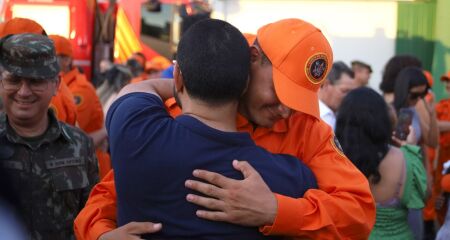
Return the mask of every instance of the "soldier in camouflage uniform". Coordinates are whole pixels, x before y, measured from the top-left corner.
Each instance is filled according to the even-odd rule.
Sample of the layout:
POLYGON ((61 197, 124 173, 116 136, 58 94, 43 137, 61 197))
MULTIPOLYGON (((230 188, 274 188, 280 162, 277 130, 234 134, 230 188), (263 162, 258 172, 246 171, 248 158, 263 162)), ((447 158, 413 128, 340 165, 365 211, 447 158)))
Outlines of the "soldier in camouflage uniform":
POLYGON ((56 93, 59 82, 59 69, 52 41, 45 36, 33 34, 19 34, 5 37, 0 40, 0 56, 1 74, 0 95, 3 100, 5 113, 0 114, 0 163, 6 170, 20 199, 21 211, 31 239, 74 239, 73 230, 73 222, 78 213, 83 208, 92 186, 98 181, 97 162, 92 141, 80 130, 58 121, 48 107, 51 97, 56 93))

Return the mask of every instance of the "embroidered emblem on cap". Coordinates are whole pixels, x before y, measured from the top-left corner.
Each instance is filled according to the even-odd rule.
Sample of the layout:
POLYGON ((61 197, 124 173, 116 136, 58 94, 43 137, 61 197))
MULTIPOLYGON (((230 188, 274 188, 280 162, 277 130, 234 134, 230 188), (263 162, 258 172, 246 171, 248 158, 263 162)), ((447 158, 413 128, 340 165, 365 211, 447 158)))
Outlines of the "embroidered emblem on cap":
POLYGON ((317 53, 310 57, 307 62, 305 66, 305 71, 307 78, 311 83, 315 84, 319 84, 324 80, 328 67, 328 60, 326 54, 322 53, 317 53))

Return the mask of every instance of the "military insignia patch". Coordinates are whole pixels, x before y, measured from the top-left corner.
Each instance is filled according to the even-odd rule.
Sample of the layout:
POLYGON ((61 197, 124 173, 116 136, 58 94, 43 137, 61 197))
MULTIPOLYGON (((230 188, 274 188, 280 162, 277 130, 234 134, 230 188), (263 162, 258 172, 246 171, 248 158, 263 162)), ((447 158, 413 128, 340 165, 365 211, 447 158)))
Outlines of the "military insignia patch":
POLYGON ((330 139, 330 141, 333 147, 340 155, 345 156, 345 155, 343 151, 342 147, 336 136, 334 136, 334 137, 330 139))
POLYGON ((324 79, 329 65, 328 60, 326 54, 322 53, 317 53, 309 58, 305 66, 305 71, 307 78, 311 83, 316 84, 320 84, 324 79))
POLYGON ((75 95, 74 93, 74 99, 75 105, 79 106, 80 105, 83 103, 83 97, 79 95, 75 95))

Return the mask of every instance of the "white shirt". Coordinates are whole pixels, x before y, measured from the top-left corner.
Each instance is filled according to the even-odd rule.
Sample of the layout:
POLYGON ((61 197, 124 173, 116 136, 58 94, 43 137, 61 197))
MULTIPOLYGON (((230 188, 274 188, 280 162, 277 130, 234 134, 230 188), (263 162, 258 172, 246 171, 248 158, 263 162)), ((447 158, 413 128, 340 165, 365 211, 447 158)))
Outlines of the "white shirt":
POLYGON ((336 116, 334 112, 324 103, 319 99, 319 107, 320 115, 321 119, 329 125, 333 130, 333 131, 335 130, 336 120, 336 116))

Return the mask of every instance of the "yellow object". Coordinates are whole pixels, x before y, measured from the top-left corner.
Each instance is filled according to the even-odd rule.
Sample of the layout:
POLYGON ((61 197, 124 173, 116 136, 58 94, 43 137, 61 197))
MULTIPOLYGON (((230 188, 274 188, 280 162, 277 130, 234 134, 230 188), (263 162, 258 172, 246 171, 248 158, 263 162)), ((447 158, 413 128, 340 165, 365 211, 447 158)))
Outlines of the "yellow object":
POLYGON ((116 62, 124 62, 135 52, 142 52, 142 47, 140 41, 138 37, 134 31, 123 9, 119 5, 117 13, 117 18, 115 34, 114 47, 114 58, 116 62))

